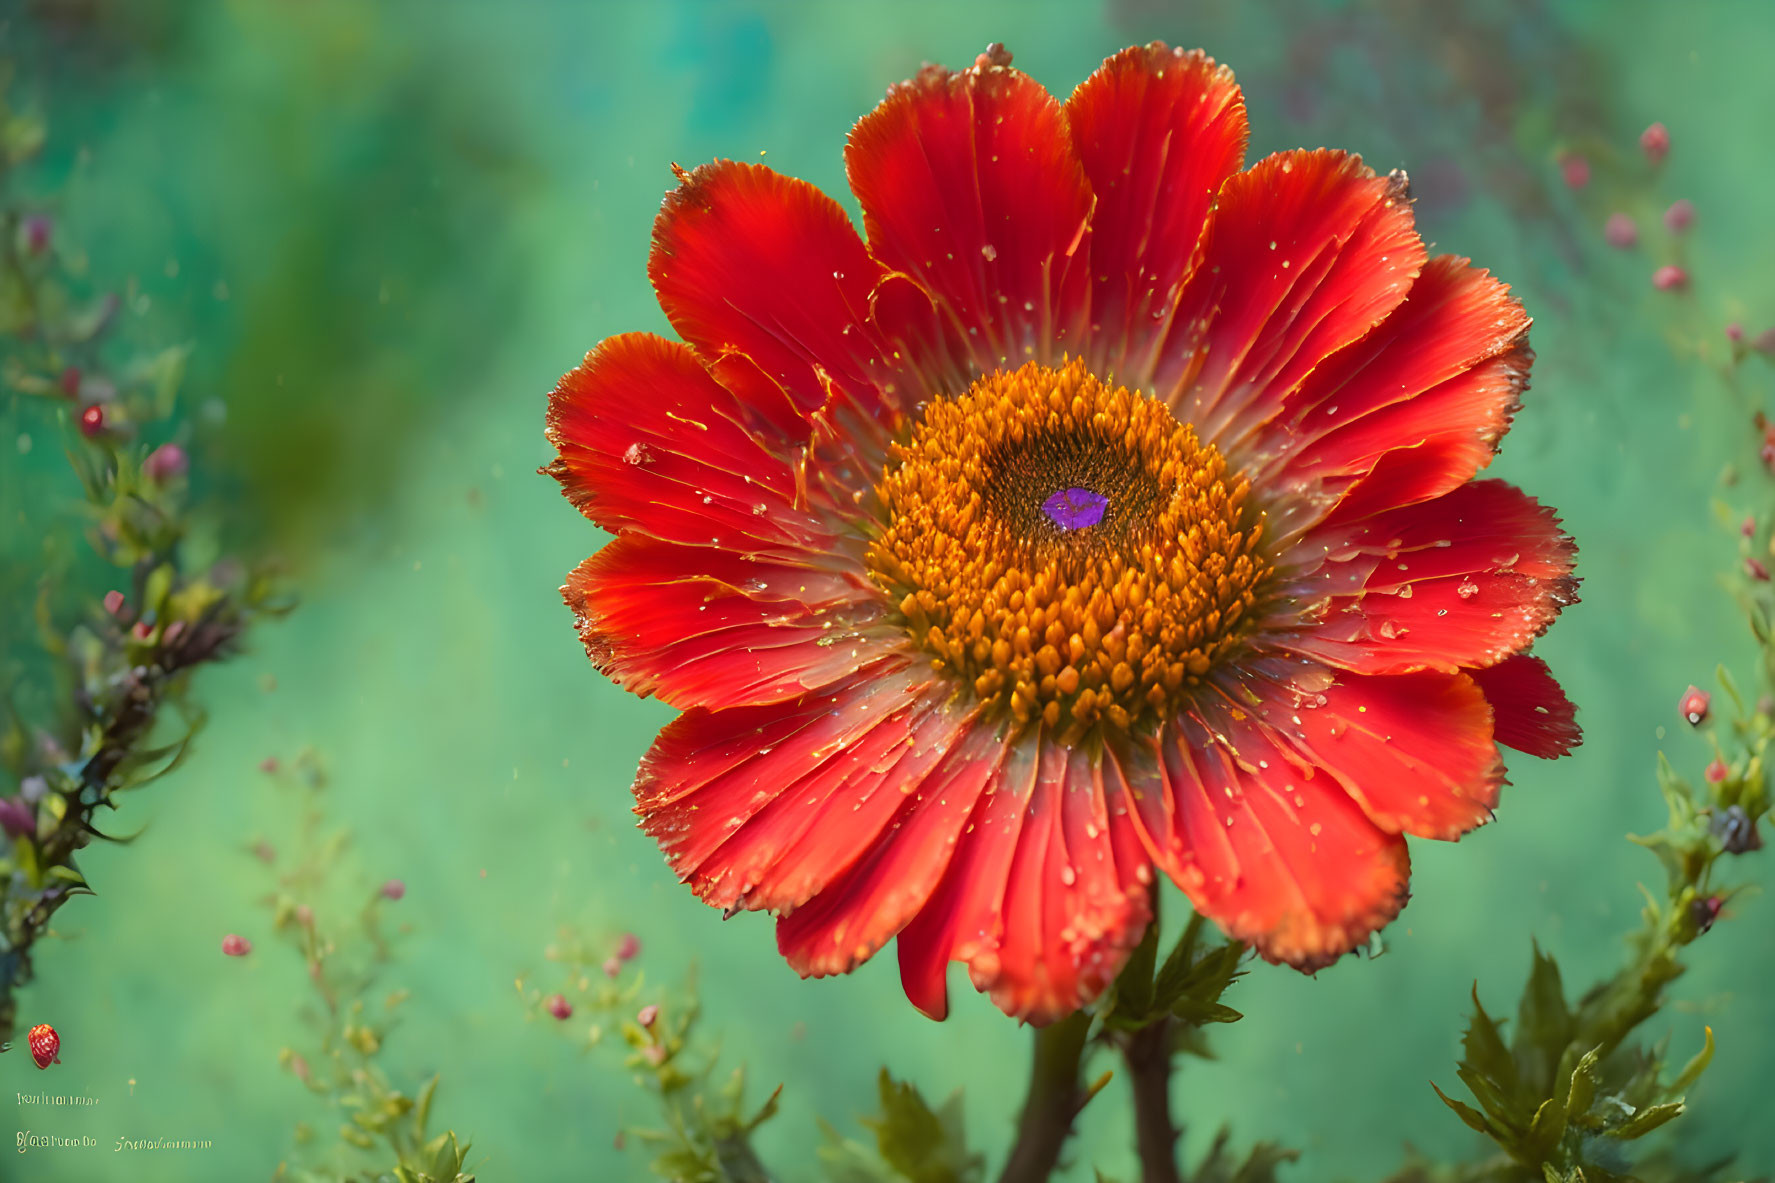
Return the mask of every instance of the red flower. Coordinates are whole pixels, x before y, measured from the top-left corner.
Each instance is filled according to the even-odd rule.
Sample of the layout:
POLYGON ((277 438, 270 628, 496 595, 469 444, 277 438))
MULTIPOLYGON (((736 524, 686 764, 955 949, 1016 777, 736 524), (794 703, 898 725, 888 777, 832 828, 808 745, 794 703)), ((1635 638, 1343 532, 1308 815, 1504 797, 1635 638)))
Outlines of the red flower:
POLYGON ((1106 988, 1147 925, 1156 867, 1233 936, 1303 970, 1323 967, 1395 917, 1407 895, 1406 834, 1450 840, 1489 819, 1504 775, 1497 743, 1551 758, 1578 742, 1571 704, 1529 646, 1573 597, 1573 548, 1552 512, 1507 483, 1471 479, 1490 459, 1528 379, 1527 317, 1503 284, 1458 256, 1426 257, 1401 174, 1379 177, 1343 151, 1285 151, 1243 169, 1247 117, 1231 73, 1205 56, 1155 44, 1118 53, 1061 104, 996 51, 960 73, 927 67, 855 126, 845 156, 868 240, 814 187, 756 165, 719 161, 680 175, 657 220, 649 274, 681 342, 635 332, 606 340, 553 391, 547 421, 563 491, 615 540, 571 574, 564 593, 591 659, 617 682, 682 709, 642 761, 636 810, 680 877, 714 907, 775 912, 780 952, 805 976, 848 972, 897 935, 905 990, 928 1015, 946 1014, 945 967, 957 960, 1004 1011, 1039 1023, 1070 1012, 1106 988))

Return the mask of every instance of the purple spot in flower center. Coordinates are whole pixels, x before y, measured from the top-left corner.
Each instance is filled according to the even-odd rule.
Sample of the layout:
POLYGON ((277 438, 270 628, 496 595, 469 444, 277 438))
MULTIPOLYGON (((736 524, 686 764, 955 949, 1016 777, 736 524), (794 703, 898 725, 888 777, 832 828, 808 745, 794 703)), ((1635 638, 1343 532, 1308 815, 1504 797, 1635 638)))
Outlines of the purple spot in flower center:
POLYGON ((1057 491, 1047 498, 1042 507, 1045 514, 1057 525, 1066 530, 1083 529, 1101 524, 1110 500, 1105 496, 1085 487, 1071 487, 1057 491))

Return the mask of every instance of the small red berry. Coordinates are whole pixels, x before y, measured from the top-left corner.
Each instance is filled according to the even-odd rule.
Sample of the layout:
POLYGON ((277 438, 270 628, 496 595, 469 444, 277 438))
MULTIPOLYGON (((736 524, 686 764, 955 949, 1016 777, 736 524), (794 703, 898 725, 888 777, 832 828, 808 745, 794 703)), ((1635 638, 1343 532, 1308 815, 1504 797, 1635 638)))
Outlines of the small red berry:
POLYGON ((1717 757, 1707 765, 1704 774, 1705 778, 1709 784, 1719 784, 1725 782, 1730 772, 1723 761, 1717 757))
POLYGON ((548 998, 546 1002, 546 1008, 551 1015, 558 1020, 564 1021, 570 1018, 573 1012, 572 1004, 561 994, 557 993, 548 998))
POLYGON ((616 957, 623 961, 631 960, 639 954, 641 946, 638 938, 632 933, 625 933, 621 938, 615 953, 616 957))
POLYGON ((1682 233, 1694 224, 1695 210, 1692 202, 1687 199, 1679 199, 1666 210, 1663 216, 1664 225, 1673 233, 1682 233))
POLYGON ((251 952, 251 943, 241 936, 234 934, 229 934, 222 940, 221 949, 224 954, 231 957, 242 957, 251 952))
POLYGON ((105 429, 105 416, 102 406, 95 404, 84 409, 81 413, 79 419, 81 434, 87 438, 93 438, 101 434, 105 429))
POLYGON ((50 1024, 40 1024, 31 1028, 28 1034, 29 1046, 34 1060, 40 1069, 46 1069, 52 1063, 59 1063, 59 1035, 50 1024))
POLYGON ((1667 128, 1660 122, 1654 122, 1640 134, 1639 143, 1647 159, 1654 165, 1662 163, 1670 148, 1670 138, 1667 128))
POLYGON ((1673 265, 1666 265, 1657 269, 1652 276, 1653 287, 1661 291, 1669 291, 1679 289, 1686 286, 1688 282, 1687 272, 1683 268, 1673 265))
POLYGON ((403 881, 399 879, 390 879, 381 887, 381 895, 385 898, 392 901, 398 901, 404 897, 406 889, 403 881))
POLYGON ((1629 215, 1618 211, 1608 218, 1603 232, 1605 240, 1610 246, 1623 249, 1629 248, 1635 245, 1638 237, 1637 226, 1629 215))
POLYGON ((1708 719, 1710 712, 1710 694, 1694 686, 1690 685, 1679 701, 1679 714, 1692 726, 1699 726, 1708 719))

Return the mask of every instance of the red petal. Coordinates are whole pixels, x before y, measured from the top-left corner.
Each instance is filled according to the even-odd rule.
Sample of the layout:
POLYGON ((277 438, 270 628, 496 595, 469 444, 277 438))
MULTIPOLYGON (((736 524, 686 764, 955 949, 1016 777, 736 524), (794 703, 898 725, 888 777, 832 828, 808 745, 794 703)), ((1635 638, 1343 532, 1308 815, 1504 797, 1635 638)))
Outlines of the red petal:
POLYGON ((1064 108, 1074 144, 1098 202, 1091 221, 1092 335, 1086 351, 1094 369, 1136 386, 1150 381, 1154 347, 1170 327, 1178 287, 1192 271, 1212 203, 1223 182, 1242 166, 1248 131, 1244 102, 1231 72, 1200 51, 1185 52, 1156 42, 1116 53, 1075 90, 1064 108))
POLYGON ((932 685, 928 667, 913 670, 887 661, 793 703, 712 712, 691 710, 665 729, 644 762, 635 789, 643 828, 658 839, 672 867, 708 903, 727 908, 784 910, 806 902, 855 862, 874 842, 895 811, 966 726, 966 715, 948 707, 949 687, 932 685))
POLYGON ((1105 990, 1143 934, 1150 912, 1145 859, 1120 867, 1112 851, 1109 817, 1093 754, 1050 744, 1043 752, 1042 764, 1005 891, 1002 931, 997 946, 977 953, 970 961, 971 978, 1005 1013, 1040 1026, 1072 1013, 1105 990))
POLYGON ((1333 593, 1325 616, 1296 633, 1279 638, 1277 644, 1341 667, 1371 674, 1486 666, 1527 647, 1576 598, 1572 567, 1576 550, 1552 511, 1503 481, 1472 482, 1440 498, 1374 515, 1354 527, 1321 529, 1301 542, 1302 551, 1327 553, 1315 584, 1333 593))
POLYGON ((882 353, 867 327, 870 295, 883 274, 840 206, 812 185, 756 165, 717 160, 682 176, 682 185, 667 196, 656 223, 649 271, 664 310, 678 332, 712 359, 736 352, 749 356, 765 374, 789 393, 799 411, 809 415, 828 401, 833 383, 870 416, 881 410, 871 365, 882 353))
POLYGON ((988 783, 961 838, 943 878, 925 906, 899 934, 897 945, 903 988, 914 1005, 932 1019, 947 1017, 946 969, 951 960, 970 961, 996 947, 1008 877, 1033 794, 1037 768, 1037 747, 1033 741, 1011 744, 1004 763, 988 783))
POLYGON ((1286 459, 1287 468, 1325 475, 1348 475, 1364 473, 1388 448, 1416 445, 1433 436, 1464 429, 1491 450, 1507 425, 1527 380, 1528 359, 1522 356, 1530 319, 1505 285, 1463 258, 1444 255, 1432 260, 1412 287, 1407 300, 1370 335, 1333 358, 1311 376, 1272 427, 1297 443, 1286 459), (1514 351, 1513 365, 1471 374, 1476 365, 1514 351))
POLYGON ((546 469, 560 481, 567 496, 594 522, 613 533, 632 528, 666 541, 707 544, 744 552, 773 549, 829 551, 832 538, 818 521, 794 505, 795 481, 786 463, 763 447, 746 425, 748 410, 704 369, 688 346, 648 334, 632 333, 606 339, 575 369, 563 377, 550 398, 546 431, 559 456, 546 469))
POLYGON ((1496 742, 1547 760, 1566 755, 1581 741, 1581 731, 1575 720, 1576 710, 1542 659, 1527 655, 1516 655, 1489 667, 1467 671, 1488 698, 1494 713, 1494 733, 1496 742))
POLYGON ((1530 321, 1504 285, 1457 256, 1433 259, 1412 288, 1408 300, 1374 332, 1315 371, 1275 421, 1265 426, 1253 451, 1267 458, 1276 479, 1310 489, 1323 484, 1339 495, 1356 484, 1331 517, 1347 521, 1384 507, 1435 497, 1456 488, 1489 463, 1527 385, 1533 354, 1525 339, 1530 321))
POLYGON ((793 968, 807 977, 846 973, 872 956, 923 907, 950 863, 950 857, 984 787, 999 772, 1006 746, 991 726, 972 725, 939 766, 906 797, 905 805, 868 854, 836 881, 778 923, 778 946, 793 968))
POLYGON ((1302 754, 1296 761, 1306 778, 1327 771, 1383 831, 1450 840, 1491 819, 1504 771, 1494 742, 1492 712, 1478 686, 1464 674, 1423 673, 1384 677, 1344 674, 1323 692, 1318 706, 1271 704, 1263 714, 1273 730, 1289 737, 1302 754))
POLYGON ((1357 156, 1322 149, 1279 153, 1230 178, 1221 189, 1207 231, 1203 258, 1184 290, 1154 377, 1157 390, 1207 440, 1240 439, 1251 425, 1272 419, 1288 394, 1324 360, 1364 336, 1399 304, 1424 264, 1425 252, 1400 185, 1365 168, 1357 156))
POLYGON ((831 684, 882 653, 892 640, 869 631, 880 613, 862 579, 791 564, 754 561, 728 550, 661 543, 643 535, 625 534, 576 569, 562 590, 588 654, 603 673, 638 696, 656 695, 673 706, 717 708, 780 701, 831 684))
POLYGON ((981 370, 1012 366, 1033 358, 1046 361, 1082 347, 1089 302, 1085 238, 1093 200, 1058 104, 1041 86, 1016 70, 990 65, 952 73, 932 66, 889 92, 887 98, 853 128, 846 150, 847 175, 863 210, 871 253, 891 270, 907 273, 931 293, 972 349, 981 370))
POLYGON ((1197 908, 1237 939, 1252 943, 1265 958, 1312 971, 1358 946, 1397 915, 1407 895, 1409 862, 1403 837, 1383 831, 1328 777, 1305 778, 1281 748, 1252 727, 1232 749, 1195 721, 1186 721, 1168 732, 1164 748, 1167 787, 1176 800, 1179 833, 1202 875, 1179 882, 1197 908))

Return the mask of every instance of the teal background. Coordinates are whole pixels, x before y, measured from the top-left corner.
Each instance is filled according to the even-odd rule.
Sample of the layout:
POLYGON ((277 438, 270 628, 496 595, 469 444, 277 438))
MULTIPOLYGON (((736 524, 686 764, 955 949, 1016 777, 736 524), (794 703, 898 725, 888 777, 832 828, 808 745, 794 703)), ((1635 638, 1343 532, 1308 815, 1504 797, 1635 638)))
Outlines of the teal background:
MULTIPOLYGON (((1535 383, 1495 469, 1559 508, 1582 546, 1583 601, 1539 645, 1581 707, 1586 746, 1555 766, 1515 756, 1499 822, 1455 846, 1415 844, 1414 898, 1376 962, 1349 960, 1311 979, 1261 965, 1228 996, 1248 1020, 1213 1033, 1219 1062, 1187 1062, 1176 1087, 1193 1157, 1219 1124, 1303 1149, 1293 1180, 1376 1178, 1399 1162, 1403 1142, 1453 1155, 1473 1145, 1426 1083, 1450 1085, 1468 989, 1510 1011, 1535 938, 1559 956, 1574 987, 1615 962, 1656 863, 1621 837, 1660 824, 1655 752, 1697 776, 1708 751, 1674 726, 1677 695, 1749 649, 1719 578, 1737 543, 1707 512, 1725 459, 1754 456, 1743 410, 1670 347, 1718 346, 1724 322, 1775 323, 1768 111, 1775 110, 1775 16, 1766 4, 1161 2, 936 4, 137 2, 6 4, 5 55, 50 116, 52 151, 38 178, 99 275, 131 281, 130 339, 196 343, 189 406, 211 406, 197 462, 236 539, 286 560, 302 606, 197 688, 213 717, 191 764, 129 803, 117 828, 146 830, 134 846, 93 848, 82 862, 99 895, 66 908, 20 1015, 61 1029, 64 1063, 50 1079, 17 1053, 0 1058, 0 1091, 86 1092, 102 1105, 79 1113, 16 1109, 17 1129, 99 1134, 98 1152, 0 1154, 0 1179, 264 1179, 303 1119, 331 1125, 275 1058, 295 1038, 304 975, 254 903, 265 882, 243 845, 289 817, 256 765, 313 745, 333 772, 332 815, 355 829, 366 876, 404 878, 412 933, 387 981, 416 991, 384 1060, 410 1080, 442 1072, 436 1120, 472 1137, 483 1180, 644 1178, 644 1159, 611 1145, 617 1126, 651 1121, 649 1103, 607 1056, 585 1056, 527 1017, 512 986, 565 922, 602 937, 636 930, 650 978, 672 982, 698 961, 709 1023, 761 1090, 785 1081, 784 1110, 759 1143, 785 1178, 812 1179, 816 1115, 853 1132, 883 1062, 936 1098, 964 1088, 970 1136, 998 1161, 1021 1097, 1028 1038, 954 975, 950 1021, 930 1024, 902 1000, 891 952, 848 979, 801 983, 779 960, 764 917, 722 920, 675 883, 628 813, 627 781, 667 708, 614 691, 583 659, 555 587, 603 539, 541 477, 543 396, 559 374, 608 333, 667 328, 644 277, 649 227, 675 162, 755 158, 844 196, 840 148, 849 125, 926 58, 961 66, 993 39, 1061 96, 1119 46, 1155 38, 1208 48, 1245 83, 1256 155, 1297 144, 1343 146, 1414 175, 1424 235, 1510 279, 1535 317, 1535 383), (1655 214, 1677 196, 1696 202, 1689 296, 1655 294, 1647 277, 1671 252, 1655 214), (1604 194, 1641 174, 1634 136, 1658 118, 1676 145, 1655 187, 1604 194), (182 1159, 111 1152, 114 1136, 212 1137, 214 1150, 182 1159), (1598 175, 1581 203, 1560 186, 1553 155, 1564 144, 1590 152, 1598 175), (1600 245, 1600 217, 1617 204, 1640 215, 1643 248, 1626 255, 1600 245), (260 944, 243 962, 216 953, 230 930, 260 944)), ((1684 1057, 1712 1023, 1721 1045, 1684 1135, 1695 1151, 1741 1144, 1744 1168, 1775 1169, 1775 1126, 1757 1119, 1775 1082, 1770 903, 1754 895, 1700 944, 1663 1028, 1684 1057)), ((6 606, 13 621, 58 490, 56 432, 36 406, 4 408, 6 606), (18 432, 39 436, 30 458, 11 454, 18 432)), ((1085 1111, 1067 1179, 1136 1173, 1119 1081, 1085 1111)), ((1752 365, 1747 390, 1766 399, 1772 370, 1752 365)), ((1740 514, 1764 488, 1723 490, 1740 514)))

